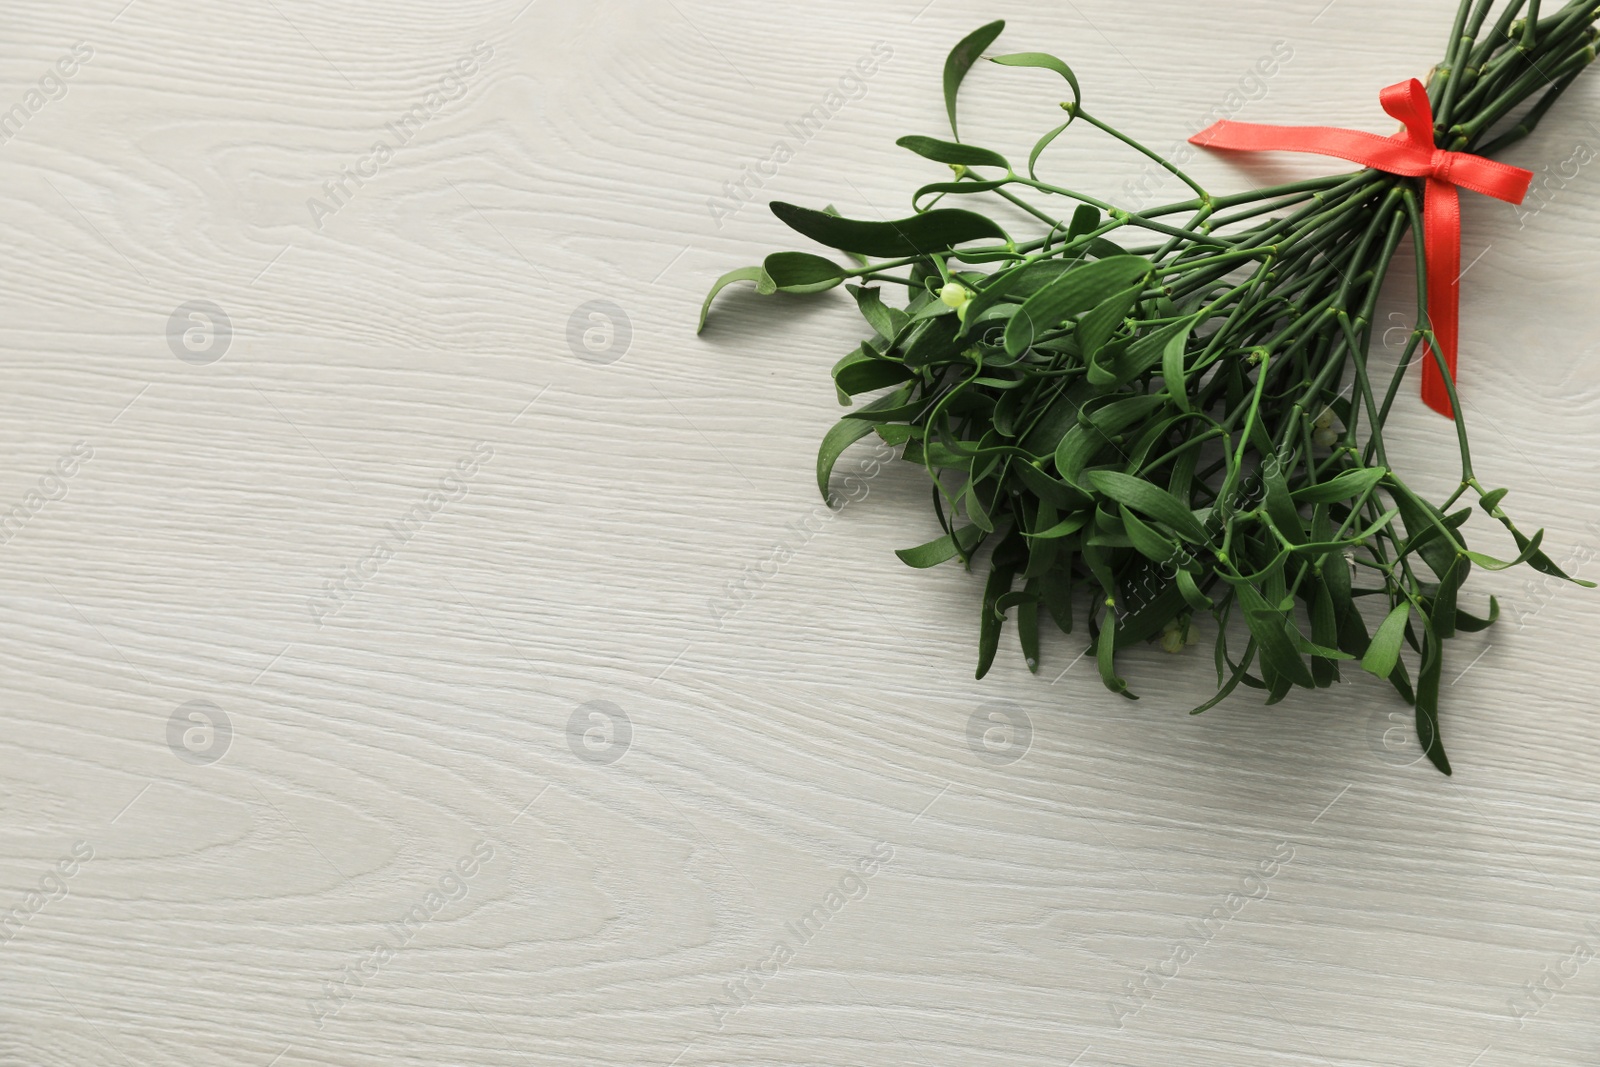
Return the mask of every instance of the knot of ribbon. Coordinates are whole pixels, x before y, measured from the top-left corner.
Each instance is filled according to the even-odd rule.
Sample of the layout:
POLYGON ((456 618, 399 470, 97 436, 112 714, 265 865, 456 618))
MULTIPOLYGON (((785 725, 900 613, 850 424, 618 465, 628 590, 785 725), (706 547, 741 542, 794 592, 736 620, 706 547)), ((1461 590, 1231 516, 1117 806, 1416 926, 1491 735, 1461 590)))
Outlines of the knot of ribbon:
MULTIPOLYGON (((1245 151, 1282 150, 1333 156, 1396 175, 1424 178, 1423 234, 1427 279, 1427 310, 1437 351, 1453 383, 1456 375, 1459 314, 1461 219, 1457 186, 1515 204, 1523 202, 1534 173, 1469 153, 1440 149, 1434 143, 1432 110, 1424 86, 1415 78, 1386 87, 1379 96, 1384 111, 1403 124, 1402 130, 1390 136, 1334 127, 1269 125, 1221 120, 1191 137, 1190 142, 1205 147, 1245 151)), ((1423 359, 1421 393, 1425 404, 1447 417, 1453 417, 1449 391, 1436 359, 1423 359)))

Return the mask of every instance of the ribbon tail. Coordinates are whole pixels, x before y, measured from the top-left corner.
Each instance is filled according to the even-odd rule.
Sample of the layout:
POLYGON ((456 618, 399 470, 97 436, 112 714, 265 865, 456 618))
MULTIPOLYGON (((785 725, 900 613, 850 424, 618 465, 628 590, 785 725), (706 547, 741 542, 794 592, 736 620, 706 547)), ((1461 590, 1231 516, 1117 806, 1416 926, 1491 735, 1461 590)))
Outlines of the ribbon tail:
MULTIPOLYGON (((1428 275, 1427 294, 1428 316, 1439 355, 1452 383, 1456 381, 1457 350, 1459 331, 1459 302, 1461 227, 1459 199, 1455 186, 1447 182, 1431 178, 1426 182, 1424 209, 1424 250, 1428 275)), ((1421 393, 1424 404, 1448 418, 1454 418, 1449 388, 1432 351, 1423 353, 1421 393)))

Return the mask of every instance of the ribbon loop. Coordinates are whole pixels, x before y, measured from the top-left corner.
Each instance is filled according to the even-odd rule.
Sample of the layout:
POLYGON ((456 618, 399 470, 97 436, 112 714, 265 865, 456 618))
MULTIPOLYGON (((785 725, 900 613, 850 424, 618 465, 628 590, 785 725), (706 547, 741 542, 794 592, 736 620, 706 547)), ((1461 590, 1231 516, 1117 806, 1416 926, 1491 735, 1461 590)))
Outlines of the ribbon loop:
POLYGON ((1434 118, 1424 85, 1415 78, 1382 89, 1379 102, 1386 113, 1403 124, 1404 129, 1389 137, 1334 127, 1287 127, 1222 120, 1192 136, 1189 142, 1206 147, 1248 151, 1283 150, 1335 156, 1368 167, 1403 176, 1424 178, 1424 252, 1428 275, 1427 314, 1439 360, 1423 359, 1421 396, 1427 405, 1447 417, 1453 417, 1446 380, 1438 365, 1442 360, 1452 384, 1456 378, 1461 234, 1458 187, 1520 205, 1533 178, 1533 172, 1468 153, 1441 149, 1434 143, 1434 118))
POLYGON ((1424 88, 1418 80, 1414 78, 1385 88, 1380 94, 1380 103, 1386 113, 1405 125, 1409 143, 1432 150, 1434 146, 1432 110, 1424 88))

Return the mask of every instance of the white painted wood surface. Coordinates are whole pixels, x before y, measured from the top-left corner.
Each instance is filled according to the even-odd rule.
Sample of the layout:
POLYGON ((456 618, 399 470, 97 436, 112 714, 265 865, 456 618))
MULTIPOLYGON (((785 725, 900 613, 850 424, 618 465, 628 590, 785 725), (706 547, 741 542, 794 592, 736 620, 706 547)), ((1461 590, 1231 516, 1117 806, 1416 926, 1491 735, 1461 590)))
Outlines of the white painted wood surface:
MULTIPOLYGON (((1503 623, 1455 642, 1445 723, 1454 779, 1416 763, 1400 705, 1371 678, 1263 710, 1248 693, 1197 719, 1183 712, 1210 691, 1204 656, 1130 655, 1138 704, 1108 695, 1072 640, 1054 634, 1033 677, 1008 637, 989 679, 971 679, 979 575, 907 570, 891 554, 934 530, 919 471, 889 463, 838 513, 822 508, 811 476, 816 440, 838 414, 826 372, 857 331, 840 294, 808 303, 730 294, 703 338, 692 333, 700 296, 718 273, 794 243, 761 205, 708 204, 789 144, 759 193, 870 216, 897 213, 930 169, 891 142, 944 129, 938 68, 952 41, 992 16, 1010 19, 1003 46, 1067 56, 1097 111, 1163 149, 1227 109, 1242 119, 1386 128, 1375 94, 1440 57, 1453 3, 1074 1, 1058 5, 714 0, 204 3, 13 0, 0 15, 0 109, 22 104, 27 120, 0 147, 3 510, 25 508, 3 546, 0 667, 0 1064, 1196 1064, 1589 1065, 1600 1056, 1600 892, 1595 594, 1511 574, 1474 576, 1469 603, 1503 598, 1503 623), (169 318, 193 300, 220 307, 233 331, 169 341, 169 318), (992 732, 974 749, 968 727, 996 704, 1028 729, 992 732), (232 733, 182 730, 196 700, 222 712, 232 733), (583 336, 593 300, 614 302, 614 333, 583 336), (1293 56, 1256 86, 1248 71, 1281 40, 1293 56), (835 113, 804 142, 787 127, 820 103, 835 113), (367 174, 338 205, 323 189, 348 166, 367 174), (388 124, 437 103, 402 145, 388 124)), ((1480 472, 1581 576, 1600 576, 1600 348, 1593 307, 1600 252, 1600 166, 1557 179, 1536 213, 1467 196, 1463 372, 1480 472)), ((978 69, 970 84, 963 132, 1016 155, 1060 115, 1047 74, 978 69)), ((1588 74, 1509 160, 1547 172, 1600 139, 1600 74, 1588 74)), ((1046 166, 1116 200, 1141 177, 1141 161, 1084 131, 1052 150, 1046 166)), ((1391 424, 1415 481, 1447 488, 1455 446, 1411 396, 1391 424)), ((1326 160, 1194 161, 1214 189, 1341 169, 1326 160)), ((1403 284, 1383 313, 1408 322, 1403 284)))

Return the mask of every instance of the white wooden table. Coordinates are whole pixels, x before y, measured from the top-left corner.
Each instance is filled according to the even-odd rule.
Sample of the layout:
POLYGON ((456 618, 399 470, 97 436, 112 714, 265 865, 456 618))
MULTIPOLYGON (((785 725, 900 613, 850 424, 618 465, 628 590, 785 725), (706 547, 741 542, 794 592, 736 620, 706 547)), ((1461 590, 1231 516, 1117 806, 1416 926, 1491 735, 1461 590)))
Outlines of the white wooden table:
MULTIPOLYGON (((1466 603, 1503 599, 1502 623, 1454 642, 1444 715, 1453 779, 1418 761, 1401 704, 1371 677, 1264 709, 1247 693, 1197 719, 1184 712, 1211 692, 1208 656, 1128 655, 1138 704, 1105 692, 1076 638, 1049 635, 1040 674, 1029 675, 1009 633, 990 677, 972 680, 979 573, 908 570, 891 553, 936 533, 919 469, 887 462, 831 513, 812 483, 816 440, 839 414, 826 371, 860 336, 841 292, 809 302, 730 293, 697 339, 698 301, 717 274, 798 247, 763 205, 771 197, 891 218, 935 167, 893 147, 897 135, 945 132, 939 68, 953 41, 992 16, 1011 19, 1001 45, 1067 57, 1097 111, 1163 150, 1217 116, 1388 129, 1376 92, 1441 57, 1453 3, 1073 1, 1057 5, 683 0, 262 3, 14 0, 0 17, 0 109, 20 105, 0 147, 0 342, 4 353, 0 703, 0 1064, 59 1064, 1192 1064, 1593 1065, 1600 1057, 1600 809, 1596 594, 1516 573, 1474 575, 1466 603)), ((1600 138, 1600 73, 1589 73, 1509 160, 1540 171, 1548 195, 1533 211, 1466 196, 1463 378, 1481 474, 1580 576, 1600 576, 1600 350, 1593 313, 1600 252, 1600 166, 1561 166, 1600 138)), ((968 83, 963 133, 1016 156, 1060 116, 1050 75, 984 67, 968 83)), ((1047 165, 1116 200, 1144 180, 1141 160, 1085 129, 1059 142, 1047 165)), ((1443 496, 1455 472, 1451 436, 1409 391, 1390 429, 1412 479, 1443 496)), ((1193 173, 1219 191, 1342 169, 1332 161, 1282 156, 1250 162, 1197 157, 1193 173)), ((1410 323, 1402 262, 1384 323, 1410 323)))

